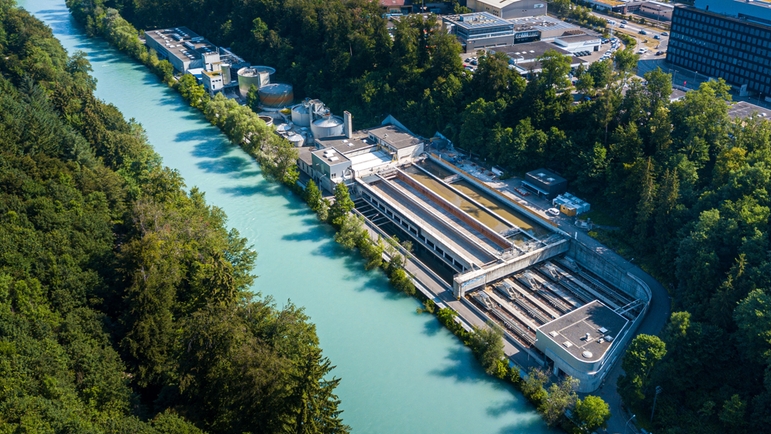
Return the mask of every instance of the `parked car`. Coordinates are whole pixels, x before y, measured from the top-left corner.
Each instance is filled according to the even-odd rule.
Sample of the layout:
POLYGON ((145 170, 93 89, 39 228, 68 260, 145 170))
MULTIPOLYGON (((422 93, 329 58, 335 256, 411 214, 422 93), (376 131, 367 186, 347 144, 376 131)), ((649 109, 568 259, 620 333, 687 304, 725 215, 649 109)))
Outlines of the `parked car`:
POLYGON ((664 36, 668 36, 668 33, 666 32, 662 32, 661 35, 664 36))
POLYGON ((646 31, 643 29, 641 29, 638 33, 642 35, 647 35, 647 31, 646 31))
POLYGON ((655 55, 658 56, 660 56, 664 54, 664 52, 662 51, 657 51, 655 55))
POLYGON ((622 24, 618 27, 623 28, 625 28, 625 26, 626 25, 622 24))
POLYGON ((555 216, 559 216, 560 212, 559 209, 555 208, 550 208, 546 211, 548 215, 555 216))
POLYGON ((627 24, 628 23, 627 20, 622 20, 621 23, 623 24, 627 24))
POLYGON ((655 35, 653 38, 657 40, 660 40, 661 39, 659 35, 655 35))

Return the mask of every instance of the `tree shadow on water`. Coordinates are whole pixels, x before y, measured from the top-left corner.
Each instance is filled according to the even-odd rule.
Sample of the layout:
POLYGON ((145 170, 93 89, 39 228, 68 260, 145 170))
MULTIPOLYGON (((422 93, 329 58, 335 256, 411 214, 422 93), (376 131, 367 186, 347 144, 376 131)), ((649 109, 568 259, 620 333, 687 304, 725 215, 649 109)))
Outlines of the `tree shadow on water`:
POLYGON ((490 382, 493 380, 487 376, 481 368, 469 349, 463 346, 456 346, 451 349, 445 358, 449 363, 442 364, 442 366, 431 371, 430 374, 441 377, 450 378, 462 383, 480 382, 481 381, 490 382))
POLYGON ((237 197, 258 196, 256 195, 267 196, 277 196, 281 195, 281 190, 274 185, 265 181, 254 184, 231 187, 226 187, 220 188, 220 191, 226 194, 237 197))
POLYGON ((424 321, 423 333, 429 336, 434 336, 438 334, 444 327, 433 315, 427 314, 420 314, 423 315, 427 315, 428 320, 424 321))
POLYGON ((203 160, 196 163, 197 167, 209 173, 216 173, 220 174, 237 173, 243 172, 249 166, 249 162, 243 158, 236 156, 229 156, 227 157, 223 157, 216 159, 203 160))

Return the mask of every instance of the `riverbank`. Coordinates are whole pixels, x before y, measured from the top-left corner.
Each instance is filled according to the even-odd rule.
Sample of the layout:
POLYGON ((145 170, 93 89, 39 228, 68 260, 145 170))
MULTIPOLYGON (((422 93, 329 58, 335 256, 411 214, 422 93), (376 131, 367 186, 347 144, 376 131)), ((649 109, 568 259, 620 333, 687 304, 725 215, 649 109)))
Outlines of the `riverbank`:
POLYGON ((281 301, 290 298, 304 307, 317 325, 322 347, 337 367, 333 373, 344 378, 339 388, 346 423, 356 432, 388 433, 393 432, 546 432, 543 424, 530 406, 508 387, 485 376, 465 349, 429 316, 415 314, 416 303, 389 290, 380 272, 362 272, 363 264, 331 242, 332 234, 328 227, 318 224, 306 207, 284 188, 262 178, 260 168, 238 148, 232 146, 198 114, 182 106, 180 98, 144 71, 97 40, 88 40, 75 31, 62 7, 49 1, 28 2, 24 6, 45 18, 70 50, 85 50, 91 59, 99 85, 99 95, 145 126, 149 138, 161 154, 165 163, 205 190, 207 200, 224 209, 232 217, 228 225, 238 228, 261 253, 255 272, 260 276, 254 290, 273 295, 281 301), (424 403, 433 403, 433 418, 425 418, 424 403))

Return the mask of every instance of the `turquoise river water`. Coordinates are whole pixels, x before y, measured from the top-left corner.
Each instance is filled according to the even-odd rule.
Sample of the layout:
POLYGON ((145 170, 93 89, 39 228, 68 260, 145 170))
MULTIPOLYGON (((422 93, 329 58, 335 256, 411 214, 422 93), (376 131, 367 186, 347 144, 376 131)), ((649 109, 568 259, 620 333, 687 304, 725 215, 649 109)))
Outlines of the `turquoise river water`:
POLYGON ((319 224, 305 205, 285 189, 264 179, 256 163, 237 147, 232 145, 198 113, 142 66, 136 64, 101 41, 90 40, 76 28, 62 0, 24 0, 19 3, 51 27, 55 35, 70 52, 81 50, 87 53, 98 82, 97 95, 143 125, 152 144, 168 166, 181 172, 189 186, 197 186, 205 191, 207 200, 227 212, 229 224, 250 240, 258 254, 254 291, 271 295, 281 304, 289 300, 303 307, 314 322, 325 353, 337 367, 332 373, 343 380, 337 391, 342 401, 344 421, 357 433, 542 433, 549 432, 531 405, 513 388, 487 377, 465 347, 428 314, 416 314, 417 301, 394 293, 380 272, 364 272, 360 259, 345 253, 333 242, 331 229, 319 224))

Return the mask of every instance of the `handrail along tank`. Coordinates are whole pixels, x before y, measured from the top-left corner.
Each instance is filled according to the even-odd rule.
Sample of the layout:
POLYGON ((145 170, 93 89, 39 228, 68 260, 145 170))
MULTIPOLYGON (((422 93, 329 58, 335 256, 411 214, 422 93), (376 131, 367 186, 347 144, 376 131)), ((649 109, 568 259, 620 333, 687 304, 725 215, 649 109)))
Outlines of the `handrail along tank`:
POLYGON ((327 138, 328 137, 342 136, 344 124, 343 119, 337 116, 333 116, 327 111, 322 118, 315 121, 311 124, 311 130, 315 139, 327 138))
POLYGON ((253 86, 259 89, 270 84, 270 75, 275 74, 275 69, 267 66, 250 66, 238 70, 237 75, 238 76, 239 92, 242 98, 246 98, 249 90, 253 86))
POLYGON ((258 93, 261 106, 265 108, 274 109, 284 108, 290 105, 294 101, 293 88, 290 84, 274 83, 259 88, 258 93))

